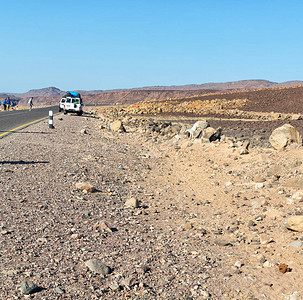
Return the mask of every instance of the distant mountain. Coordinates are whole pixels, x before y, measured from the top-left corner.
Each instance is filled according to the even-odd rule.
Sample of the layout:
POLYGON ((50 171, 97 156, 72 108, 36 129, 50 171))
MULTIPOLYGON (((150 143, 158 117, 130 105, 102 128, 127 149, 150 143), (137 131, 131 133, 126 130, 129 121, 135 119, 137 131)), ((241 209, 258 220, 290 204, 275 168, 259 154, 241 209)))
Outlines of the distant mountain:
MULTIPOLYGON (((129 89, 103 90, 92 90, 94 91, 77 90, 81 93, 86 104, 109 104, 116 103, 131 104, 142 100, 163 99, 181 97, 186 97, 196 95, 200 95, 212 92, 232 91, 270 88, 285 87, 289 87, 303 85, 303 81, 289 81, 281 83, 273 82, 265 80, 242 80, 238 81, 219 83, 212 83, 165 86, 153 86, 129 89)), ((34 103, 51 105, 53 104, 57 104, 60 98, 65 92, 55 87, 47 87, 49 88, 34 89, 22 94, 8 94, 4 93, 0 94, 0 98, 4 98, 8 96, 12 98, 20 100, 20 104, 26 104, 29 97, 34 97, 34 103)))
POLYGON ((219 83, 214 83, 194 84, 175 86, 177 85, 171 86, 158 86, 148 87, 136 88, 132 90, 197 90, 204 89, 220 91, 224 90, 245 89, 252 89, 271 88, 280 87, 282 86, 289 87, 303 84, 303 81, 289 81, 281 83, 273 82, 265 80, 241 80, 239 81, 219 83))
MULTIPOLYGON (((150 86, 138 88, 126 89, 104 90, 77 90, 82 94, 91 94, 114 93, 136 91, 170 91, 175 90, 173 91, 208 90, 220 91, 224 90, 253 89, 270 88, 281 87, 283 86, 288 87, 300 85, 303 85, 303 81, 290 81, 279 83, 266 80, 241 80, 239 81, 216 83, 192 84, 183 85, 161 86, 150 86)), ((34 97, 38 96, 55 97, 63 95, 66 92, 54 87, 46 87, 48 88, 34 89, 30 90, 27 92, 22 94, 18 94, 12 93, 11 95, 19 96, 24 97, 30 96, 34 97)))
POLYGON ((30 90, 26 93, 25 93, 21 95, 25 97, 27 96, 32 97, 45 96, 54 97, 59 96, 65 93, 59 89, 55 87, 47 87, 49 88, 35 89, 30 90))

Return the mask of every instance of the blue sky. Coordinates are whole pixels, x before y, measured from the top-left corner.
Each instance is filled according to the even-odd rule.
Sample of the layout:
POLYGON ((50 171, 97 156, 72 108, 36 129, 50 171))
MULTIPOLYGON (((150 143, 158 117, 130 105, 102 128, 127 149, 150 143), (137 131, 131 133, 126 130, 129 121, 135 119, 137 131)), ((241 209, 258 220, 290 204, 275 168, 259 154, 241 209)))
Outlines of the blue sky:
POLYGON ((194 84, 252 79, 264 79, 279 82, 291 80, 303 80, 303 15, 303 1, 235 0, 123 0, 88 0, 84 1, 70 0, 12 0, 8 1, 0 0, 1 19, 0 34, 1 39, 0 56, 0 92, 25 92, 32 89, 54 86, 64 90, 86 89, 84 90, 131 88, 156 85, 173 85, 194 84))

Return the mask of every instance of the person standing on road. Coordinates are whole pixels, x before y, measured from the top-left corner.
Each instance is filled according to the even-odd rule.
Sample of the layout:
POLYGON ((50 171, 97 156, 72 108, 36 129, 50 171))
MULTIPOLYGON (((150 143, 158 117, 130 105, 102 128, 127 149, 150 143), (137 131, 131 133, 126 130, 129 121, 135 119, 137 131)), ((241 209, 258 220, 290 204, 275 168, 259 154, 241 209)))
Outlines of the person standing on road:
POLYGON ((5 98, 3 102, 3 106, 4 110, 6 110, 7 104, 7 99, 5 98))
POLYGON ((11 105, 11 102, 10 97, 8 97, 6 102, 7 108, 8 111, 11 105))
POLYGON ((33 110, 32 109, 33 103, 33 97, 30 97, 28 101, 29 107, 29 111, 33 110))

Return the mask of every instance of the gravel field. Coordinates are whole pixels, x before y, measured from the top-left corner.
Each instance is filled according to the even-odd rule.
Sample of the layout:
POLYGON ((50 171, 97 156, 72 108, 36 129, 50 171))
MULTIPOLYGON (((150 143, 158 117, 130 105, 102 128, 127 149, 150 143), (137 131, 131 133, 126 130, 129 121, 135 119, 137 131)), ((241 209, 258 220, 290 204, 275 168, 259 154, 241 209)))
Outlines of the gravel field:
POLYGON ((91 113, 87 113, 82 117, 71 115, 59 115, 54 118, 55 129, 49 129, 47 120, 0 139, 1 196, 0 209, 0 251, 1 271, 0 299, 233 299, 298 299, 296 295, 303 295, 300 277, 303 269, 300 233, 288 231, 283 224, 285 217, 301 212, 301 201, 292 200, 291 196, 298 189, 288 184, 287 180, 301 176, 303 169, 300 159, 303 149, 294 149, 288 152, 278 152, 272 149, 250 148, 247 155, 241 156, 237 148, 231 148, 227 142, 206 143, 191 142, 184 138, 177 144, 166 136, 138 133, 137 128, 127 127, 126 133, 120 133, 109 130, 109 120, 91 113), (75 187, 80 182, 88 183, 95 189, 92 193, 75 187), (282 275, 278 267, 282 262, 292 268, 282 275))
POLYGON ((0 238, 1 280, 0 299, 24 299, 18 286, 25 280, 35 283, 38 287, 30 297, 34 299, 158 299, 185 299, 192 296, 192 291, 197 295, 205 293, 203 288, 206 281, 213 282, 212 294, 220 296, 221 291, 213 275, 219 271, 220 265, 219 255, 212 255, 207 243, 200 234, 194 235, 183 232, 172 232, 176 227, 175 220, 182 219, 183 209, 179 212, 173 203, 161 202, 164 187, 160 176, 165 176, 165 172, 159 176, 152 176, 159 166, 165 162, 166 156, 153 143, 137 133, 115 134, 107 130, 100 130, 100 120, 90 116, 63 115, 55 118, 55 129, 49 129, 46 121, 31 126, 0 140, 1 150, 1 177, 0 184, 1 196, 0 211, 1 219, 0 238), (105 276, 89 271, 85 264, 86 260, 97 258, 111 268, 111 273, 105 276), (96 188, 94 193, 86 193, 75 188, 76 182, 89 182, 96 188), (136 198, 141 205, 137 208, 125 208, 125 201, 131 198, 136 198), (204 256, 203 262, 198 262, 196 256, 202 251, 204 256), (102 221, 109 226, 105 230, 97 225, 102 221), (167 211, 159 208, 164 203, 169 206, 167 211), (79 132, 86 128, 87 134, 79 132))

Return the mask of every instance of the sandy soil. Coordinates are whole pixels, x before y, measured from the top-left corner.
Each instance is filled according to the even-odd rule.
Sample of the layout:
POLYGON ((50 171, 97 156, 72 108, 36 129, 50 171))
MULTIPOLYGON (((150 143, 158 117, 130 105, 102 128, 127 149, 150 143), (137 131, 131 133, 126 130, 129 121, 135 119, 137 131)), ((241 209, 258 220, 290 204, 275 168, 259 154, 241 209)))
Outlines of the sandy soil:
MULTIPOLYGON (((102 116, 88 113, 81 118, 75 115, 59 116, 54 117, 55 129, 49 129, 46 121, 36 124, 0 140, 0 189, 1 193, 0 212, 0 242, 1 280, 0 299, 107 299, 301 299, 303 292, 301 283, 302 265, 302 234, 285 229, 284 221, 291 216, 302 214, 302 201, 291 197, 303 187, 301 180, 303 174, 302 157, 302 148, 282 152, 253 143, 246 155, 239 155, 239 146, 231 143, 233 129, 227 134, 231 138, 224 141, 204 144, 198 140, 193 142, 183 138, 179 140, 153 134, 140 134, 137 127, 126 126, 126 133, 113 132, 109 128, 109 120, 102 116), (85 262, 95 257, 111 268, 111 273, 106 275, 97 274, 86 267, 85 262), (20 284, 25 280, 35 283, 39 288, 30 296, 21 295, 20 284), (75 184, 83 181, 91 183, 97 189, 92 193, 86 193, 76 188, 75 184), (139 208, 127 208, 124 203, 131 198, 139 200, 139 208), (278 266, 283 263, 289 266, 291 272, 281 273, 278 266)), ((254 135, 247 129, 250 137, 254 135)))

